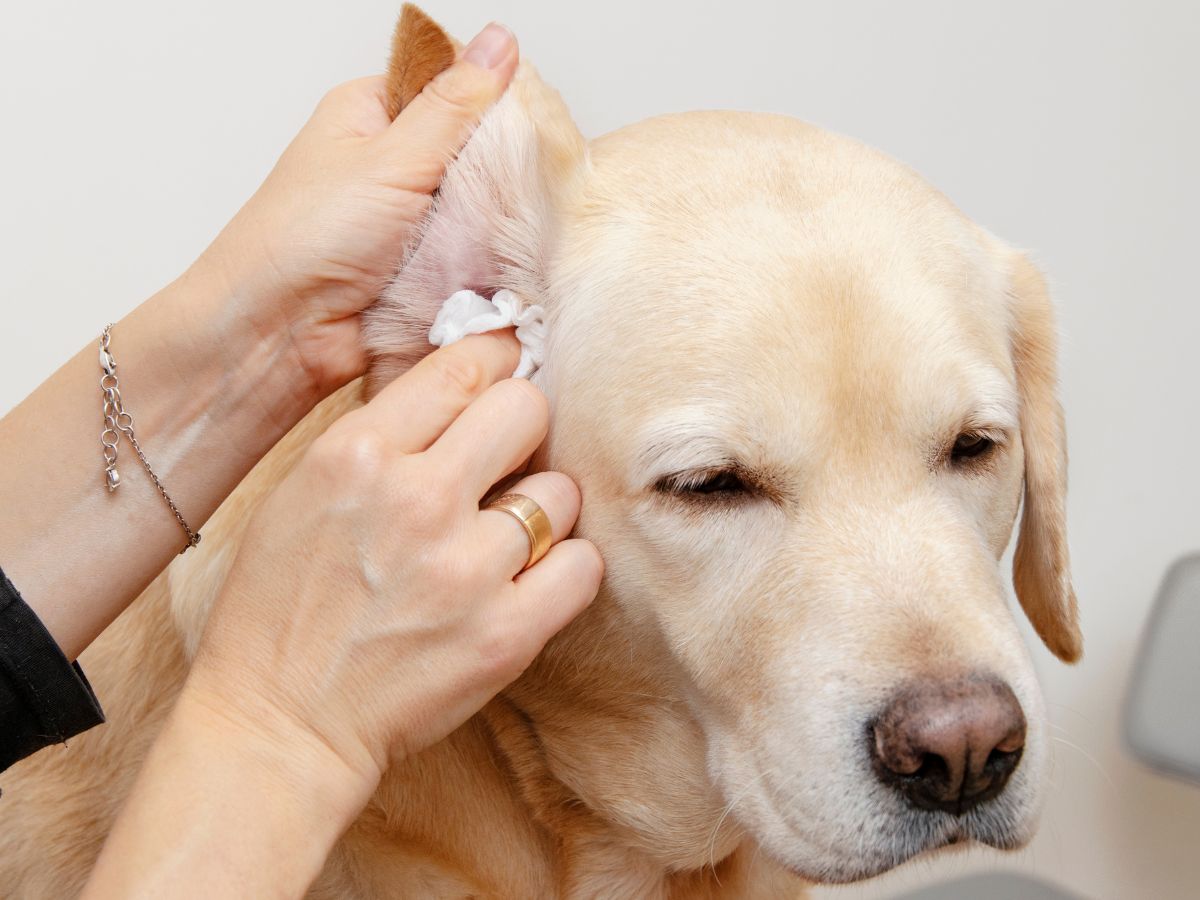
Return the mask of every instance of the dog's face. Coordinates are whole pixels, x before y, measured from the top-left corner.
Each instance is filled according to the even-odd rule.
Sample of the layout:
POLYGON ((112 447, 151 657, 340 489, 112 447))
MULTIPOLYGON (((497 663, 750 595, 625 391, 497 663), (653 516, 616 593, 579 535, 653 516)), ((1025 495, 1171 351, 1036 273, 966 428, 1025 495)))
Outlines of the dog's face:
MULTIPOLYGON (((927 848, 968 837, 1006 848, 1029 838, 1037 805, 1046 742, 1038 690, 996 569, 1017 514, 1024 473, 1020 391, 1012 337, 1009 265, 993 242, 914 176, 870 151, 785 118, 701 113, 647 123, 593 145, 589 178, 566 225, 554 289, 560 296, 545 384, 556 402, 548 463, 578 477, 586 500, 579 527, 606 555, 608 597, 660 637, 706 740, 710 771, 736 816, 778 860, 815 880, 842 881, 876 874, 927 848), (1020 753, 1019 765, 996 797, 959 809, 921 809, 893 779, 880 778, 875 726, 898 696, 921 686, 973 681, 1008 685, 1027 724, 1023 745, 966 747, 966 753, 1020 753)), ((942 715, 964 718, 993 715, 975 693, 942 715)))
POLYGON ((1015 848, 1032 835, 1046 762, 1045 724, 1038 689, 997 569, 1026 490, 1017 564, 1017 592, 1043 639, 1064 659, 1079 655, 1063 528, 1064 452, 1054 387, 1053 326, 1041 280, 1023 259, 974 225, 912 173, 871 150, 784 117, 711 112, 651 120, 584 146, 539 82, 526 72, 452 170, 424 241, 372 323, 379 384, 419 349, 401 330, 422 325, 412 298, 425 296, 430 309, 457 288, 512 288, 551 309, 550 346, 540 381, 553 402, 552 431, 539 462, 572 474, 585 499, 577 532, 599 545, 608 565, 601 604, 615 604, 630 625, 621 647, 655 648, 654 665, 678 685, 700 735, 708 775, 727 810, 777 861, 814 881, 846 881, 875 875, 925 850, 966 839, 1015 848), (479 271, 478 261, 452 259, 466 231, 491 261, 491 276, 468 284, 454 273, 479 271))

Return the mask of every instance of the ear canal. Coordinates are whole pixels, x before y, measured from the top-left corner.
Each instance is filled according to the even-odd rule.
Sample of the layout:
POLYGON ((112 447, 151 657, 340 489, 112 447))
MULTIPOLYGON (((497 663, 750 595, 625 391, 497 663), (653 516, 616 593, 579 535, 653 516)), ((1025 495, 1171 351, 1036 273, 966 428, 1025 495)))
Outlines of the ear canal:
POLYGON ((428 82, 454 62, 456 54, 454 42, 439 25, 417 6, 406 3, 395 28, 386 78, 387 112, 392 120, 417 96, 428 82))
POLYGON ((1014 561, 1014 587, 1020 603, 1046 646, 1064 662, 1073 662, 1081 658, 1082 646, 1076 598, 1071 582, 1066 527, 1067 457, 1063 416, 1057 394, 1056 337, 1053 311, 1043 276, 1028 260, 1020 256, 1015 262, 1011 284, 1013 320, 1012 346, 1020 401, 1020 427, 1025 462, 1022 518, 1014 561))

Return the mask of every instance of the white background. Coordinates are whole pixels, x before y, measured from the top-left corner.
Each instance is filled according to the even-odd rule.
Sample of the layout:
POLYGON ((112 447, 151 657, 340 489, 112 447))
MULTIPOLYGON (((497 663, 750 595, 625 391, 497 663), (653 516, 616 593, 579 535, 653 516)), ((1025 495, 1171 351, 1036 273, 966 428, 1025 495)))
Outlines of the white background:
MULTIPOLYGON (((1097 899, 1196 897, 1200 878, 1200 790, 1150 774, 1128 758, 1120 743, 1117 714, 1138 636, 1164 567, 1178 554, 1200 548, 1197 387, 1200 382, 1200 317, 1196 279, 1200 86, 1197 7, 1180 2, 769 2, 490 2, 430 0, 427 9, 464 40, 492 17, 510 24, 547 80, 559 88, 589 137, 654 114, 709 106, 780 111, 856 136, 916 167, 982 225, 1032 252, 1055 283, 1064 335, 1063 381, 1072 451, 1071 519, 1075 577, 1084 615, 1087 659, 1075 669, 1059 665, 1039 646, 1034 651, 1057 730, 1052 792, 1041 832, 1029 850, 1010 856, 981 851, 906 868, 871 885, 821 892, 830 897, 891 896, 903 885, 939 880, 975 867, 1017 866, 1097 899)), ((183 269, 252 191, 327 86, 382 68, 398 1, 210 0, 203 3, 40 1, 6 4, 0 19, 0 412, 13 405, 74 351, 183 269)))

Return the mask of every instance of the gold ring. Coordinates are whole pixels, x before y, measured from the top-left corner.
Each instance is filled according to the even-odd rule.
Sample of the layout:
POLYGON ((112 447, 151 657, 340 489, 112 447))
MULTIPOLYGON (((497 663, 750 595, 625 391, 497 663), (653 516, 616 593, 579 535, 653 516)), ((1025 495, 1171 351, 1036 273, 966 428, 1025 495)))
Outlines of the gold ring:
POLYGON ((541 507, 533 500, 525 495, 517 493, 506 493, 487 504, 485 508, 506 513, 516 519, 522 526, 526 533, 530 543, 529 557, 522 570, 527 569, 532 566, 544 556, 552 544, 552 529, 550 521, 541 507))

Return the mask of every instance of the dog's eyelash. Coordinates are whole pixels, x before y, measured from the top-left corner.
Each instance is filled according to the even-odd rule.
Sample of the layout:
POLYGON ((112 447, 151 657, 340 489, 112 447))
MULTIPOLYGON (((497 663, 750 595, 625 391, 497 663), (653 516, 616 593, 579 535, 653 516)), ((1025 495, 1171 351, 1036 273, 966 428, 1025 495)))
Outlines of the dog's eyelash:
POLYGON ((700 499, 707 497, 718 498, 723 497, 727 498, 750 493, 753 489, 747 479, 736 468, 717 468, 677 473, 663 477, 656 482, 655 488, 658 492, 700 499))

